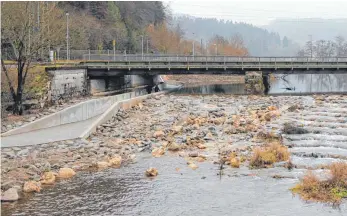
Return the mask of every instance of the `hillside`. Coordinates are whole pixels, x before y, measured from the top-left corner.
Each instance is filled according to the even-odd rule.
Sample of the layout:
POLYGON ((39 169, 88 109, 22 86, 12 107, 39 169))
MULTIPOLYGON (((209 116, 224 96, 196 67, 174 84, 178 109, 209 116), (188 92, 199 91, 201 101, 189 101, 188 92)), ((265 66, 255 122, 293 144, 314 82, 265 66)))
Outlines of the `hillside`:
POLYGON ((296 55, 299 46, 292 42, 286 37, 282 37, 277 33, 273 32, 245 23, 237 23, 230 21, 222 21, 210 18, 198 18, 186 16, 174 16, 171 22, 173 26, 179 25, 185 33, 185 37, 190 38, 200 38, 205 41, 211 38, 215 35, 219 35, 228 38, 238 35, 242 37, 250 55, 261 56, 281 56, 296 55))
POLYGON ((70 32, 71 36, 71 49, 112 49, 112 40, 116 40, 116 50, 127 50, 128 52, 132 52, 140 50, 140 40, 145 28, 150 24, 155 24, 160 23, 165 20, 165 9, 162 2, 153 2, 129 1, 125 2, 115 1, 107 1, 94 2, 90 1, 76 2, 70 1, 72 2, 59 2, 59 7, 63 10, 69 12, 71 29, 70 32))
POLYGON ((329 19, 312 18, 308 19, 278 19, 273 21, 268 25, 263 27, 271 31, 278 32, 282 36, 286 36, 299 43, 302 44, 311 39, 309 35, 312 35, 312 39, 316 41, 317 40, 334 40, 338 36, 342 36, 346 38, 347 36, 347 19, 329 19))

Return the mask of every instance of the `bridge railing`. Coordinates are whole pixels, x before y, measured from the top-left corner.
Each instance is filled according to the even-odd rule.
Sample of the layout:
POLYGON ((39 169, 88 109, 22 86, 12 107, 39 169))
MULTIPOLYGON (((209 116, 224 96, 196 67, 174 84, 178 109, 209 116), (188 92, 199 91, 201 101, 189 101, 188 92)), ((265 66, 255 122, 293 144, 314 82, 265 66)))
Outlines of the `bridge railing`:
POLYGON ((260 57, 246 56, 248 57, 240 56, 198 56, 166 55, 124 55, 100 54, 83 54, 83 60, 88 61, 99 61, 122 62, 149 62, 153 61, 158 62, 222 62, 267 62, 271 63, 284 62, 290 63, 291 62, 308 62, 312 63, 317 62, 330 62, 332 63, 347 62, 347 57, 292 57, 260 57))

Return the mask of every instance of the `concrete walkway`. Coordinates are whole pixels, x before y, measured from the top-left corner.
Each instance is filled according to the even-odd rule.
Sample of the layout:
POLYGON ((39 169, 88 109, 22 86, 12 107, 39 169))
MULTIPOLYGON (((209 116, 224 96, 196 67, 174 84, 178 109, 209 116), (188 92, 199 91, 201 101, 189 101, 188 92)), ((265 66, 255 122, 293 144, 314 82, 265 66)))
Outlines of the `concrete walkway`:
POLYGON ((85 130, 89 128, 92 123, 101 116, 99 115, 92 118, 83 121, 67 124, 57 126, 44 129, 37 130, 25 133, 13 135, 11 136, 1 137, 1 147, 15 147, 33 145, 46 143, 64 140, 78 138, 85 130))

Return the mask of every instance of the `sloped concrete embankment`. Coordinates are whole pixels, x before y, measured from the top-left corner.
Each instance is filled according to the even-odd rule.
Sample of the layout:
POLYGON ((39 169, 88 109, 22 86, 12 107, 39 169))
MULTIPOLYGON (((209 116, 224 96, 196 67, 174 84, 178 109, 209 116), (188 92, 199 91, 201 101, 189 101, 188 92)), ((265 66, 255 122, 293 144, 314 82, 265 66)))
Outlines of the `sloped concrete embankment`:
MULTIPOLYGON (((128 109, 143 100, 154 95, 166 93, 168 91, 164 91, 150 95, 137 96, 140 93, 134 92, 97 99, 94 99, 80 103, 56 113, 50 115, 43 118, 7 132, 1 135, 2 137, 2 147, 8 147, 39 144, 63 140, 83 137, 84 138, 94 131, 98 125, 103 123, 113 116, 120 108, 128 109)), ((176 86, 167 86, 172 89, 176 86)))

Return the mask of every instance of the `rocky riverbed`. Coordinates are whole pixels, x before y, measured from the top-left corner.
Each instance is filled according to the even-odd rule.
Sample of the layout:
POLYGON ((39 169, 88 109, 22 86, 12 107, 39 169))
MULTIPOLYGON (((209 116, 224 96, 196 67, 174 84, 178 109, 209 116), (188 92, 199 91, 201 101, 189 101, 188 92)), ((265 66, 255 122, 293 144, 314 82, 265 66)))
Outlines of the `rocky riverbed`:
POLYGON ((137 158, 136 154, 147 154, 153 157, 180 157, 187 161, 186 166, 194 170, 198 169, 204 162, 213 164, 221 171, 216 174, 223 175, 223 169, 241 169, 241 173, 233 172, 234 176, 253 174, 245 171, 251 169, 250 162, 255 147, 262 146, 272 139, 280 140, 283 144, 288 146, 292 155, 290 160, 278 161, 266 167, 284 167, 280 169, 271 170, 268 174, 275 178, 299 178, 305 173, 307 168, 314 169, 323 176, 327 173, 321 168, 335 160, 346 160, 347 137, 346 130, 347 111, 346 96, 276 96, 278 97, 217 95, 197 96, 163 95, 153 97, 128 110, 121 110, 111 120, 97 128, 97 132, 86 140, 70 140, 21 148, 3 148, 1 154, 2 199, 7 199, 6 195, 16 193, 21 197, 26 197, 23 186, 26 182, 37 183, 39 187, 44 189, 48 171, 56 177, 55 181, 60 182, 59 172, 64 168, 70 168, 79 175, 80 171, 96 171, 111 168, 117 168, 132 163, 141 163, 137 158), (292 127, 285 128, 285 123, 291 123, 292 127), (229 156, 234 154, 234 158, 224 158, 229 156), (292 171, 288 171, 288 163, 292 171))

